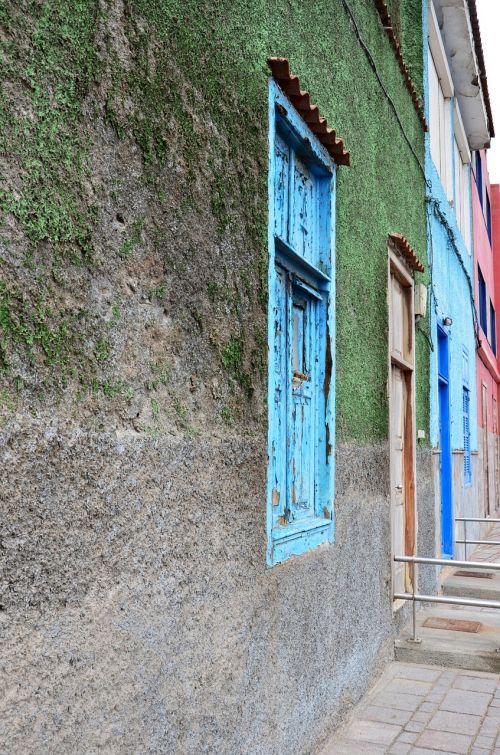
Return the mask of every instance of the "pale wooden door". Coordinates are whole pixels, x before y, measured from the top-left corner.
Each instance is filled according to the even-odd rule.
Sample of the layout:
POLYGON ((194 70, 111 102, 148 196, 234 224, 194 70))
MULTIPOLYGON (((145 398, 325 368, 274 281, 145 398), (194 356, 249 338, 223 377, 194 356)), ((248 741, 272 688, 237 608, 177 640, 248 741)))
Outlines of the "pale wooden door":
MULTIPOLYGON (((396 555, 405 555, 405 511, 404 488, 404 440, 405 398, 405 381, 403 371, 397 366, 392 364, 391 387, 391 476, 392 490, 391 511, 392 553, 396 555)), ((397 593, 405 592, 405 563, 393 563, 393 590, 397 593)))
MULTIPOLYGON (((413 281, 400 264, 391 259, 389 291, 390 327, 390 433, 391 497, 391 548, 393 556, 414 555, 415 540, 414 425, 413 391, 414 349, 413 306, 413 281)), ((406 592, 411 586, 410 571, 405 564, 393 561, 392 571, 393 591, 398 594, 406 592)))

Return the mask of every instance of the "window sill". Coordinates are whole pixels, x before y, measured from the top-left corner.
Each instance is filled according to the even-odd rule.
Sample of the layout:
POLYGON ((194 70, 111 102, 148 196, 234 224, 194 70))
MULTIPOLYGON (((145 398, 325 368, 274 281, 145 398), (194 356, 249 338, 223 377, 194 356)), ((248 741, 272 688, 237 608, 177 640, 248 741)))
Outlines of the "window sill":
POLYGON ((275 527, 272 531, 272 538, 268 552, 268 565, 271 566, 284 561, 293 556, 301 555, 313 549, 326 542, 333 542, 333 520, 316 517, 296 522, 282 527, 275 527))

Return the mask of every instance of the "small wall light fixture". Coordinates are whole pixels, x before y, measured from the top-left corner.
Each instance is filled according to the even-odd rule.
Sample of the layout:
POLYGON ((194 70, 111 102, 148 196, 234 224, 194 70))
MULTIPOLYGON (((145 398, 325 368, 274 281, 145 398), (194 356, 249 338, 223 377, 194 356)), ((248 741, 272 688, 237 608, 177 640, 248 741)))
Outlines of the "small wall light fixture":
POLYGON ((452 326, 453 322, 452 318, 447 316, 448 317, 443 318, 443 325, 447 327, 448 327, 452 326))

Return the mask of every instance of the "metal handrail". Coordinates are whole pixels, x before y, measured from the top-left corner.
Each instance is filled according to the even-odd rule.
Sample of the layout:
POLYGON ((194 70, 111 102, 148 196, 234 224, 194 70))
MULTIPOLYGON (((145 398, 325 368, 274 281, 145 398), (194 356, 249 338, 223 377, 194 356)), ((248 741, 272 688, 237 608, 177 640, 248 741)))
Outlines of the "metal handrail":
POLYGON ((465 544, 487 545, 500 545, 500 541, 486 540, 477 540, 463 539, 465 540, 460 539, 456 539, 455 543, 467 545, 465 544))
POLYGON ((455 521, 463 523, 464 535, 464 540, 456 540, 457 543, 464 544, 464 551, 465 559, 467 559, 467 544, 482 545, 488 544, 493 545, 500 545, 499 541, 469 540, 467 538, 467 522, 496 523, 500 523, 500 518, 474 517, 455 517, 455 521))
POLYGON ((469 522, 483 522, 500 523, 500 518, 472 517, 455 517, 455 521, 469 522))
POLYGON ((421 643, 421 639, 417 637, 416 630, 416 605, 417 601, 424 602, 441 603, 474 607, 500 609, 500 602, 485 600, 436 595, 437 596, 419 594, 416 592, 418 581, 418 564, 450 566, 452 563, 454 567, 468 569, 487 569, 490 571, 500 571, 500 563, 460 561, 427 557, 407 556, 394 556, 394 562, 409 563, 413 565, 412 593, 394 593, 394 599, 412 600, 413 634, 411 641, 415 643, 421 643))
POLYGON ((448 566, 452 565, 459 568, 470 568, 477 569, 484 568, 490 570, 500 570, 500 563, 462 561, 447 559, 441 559, 430 557, 421 557, 405 555, 403 556, 395 556, 394 560, 398 562, 421 564, 439 565, 448 566))

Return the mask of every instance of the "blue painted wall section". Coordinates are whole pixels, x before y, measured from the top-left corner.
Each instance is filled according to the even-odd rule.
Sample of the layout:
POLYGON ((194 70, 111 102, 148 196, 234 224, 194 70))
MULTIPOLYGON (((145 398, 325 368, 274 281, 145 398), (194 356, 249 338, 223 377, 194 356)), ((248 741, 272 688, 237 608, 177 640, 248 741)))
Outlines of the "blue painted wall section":
POLYGON ((275 82, 271 80, 269 86, 269 275, 268 279, 269 301, 268 336, 269 358, 269 433, 268 437, 269 463, 267 494, 267 563, 272 565, 333 540, 335 349, 334 223, 336 167, 327 152, 302 120, 275 82))
MULTIPOLYGON (((469 190, 469 206, 471 235, 468 241, 469 251, 461 235, 454 209, 450 204, 431 156, 429 132, 425 140, 425 156, 427 219, 427 241, 429 265, 431 275, 429 299, 430 309, 430 333, 433 346, 430 356, 430 440, 433 447, 438 448, 440 441, 440 390, 437 340, 438 328, 442 328, 447 337, 449 368, 448 399, 449 405, 449 432, 451 451, 464 449, 464 430, 463 353, 475 354, 475 342, 473 288, 472 198, 469 190), (444 325, 445 318, 451 318, 452 324, 448 326, 444 325)), ((470 450, 477 450, 477 409, 475 376, 470 373, 468 402, 470 435, 470 450)), ((424 96, 426 117, 429 121, 429 79, 427 47, 425 43, 423 52, 424 72, 424 96)), ((428 39, 428 15, 427 0, 423 0, 423 17, 424 39, 428 39)), ((442 532, 443 552, 450 555, 450 534, 442 532)), ((450 118, 450 144, 454 145, 454 117, 450 118)), ((453 162, 452 184, 455 188, 455 166, 453 162)), ((475 369, 475 363, 472 358, 469 367, 472 373, 475 369)), ((449 516, 454 517, 452 497, 449 516)), ((453 115, 454 99, 450 97, 450 107, 453 115)), ((451 145, 453 161, 455 156, 451 145)), ((446 513, 442 511, 442 521, 446 513)))

